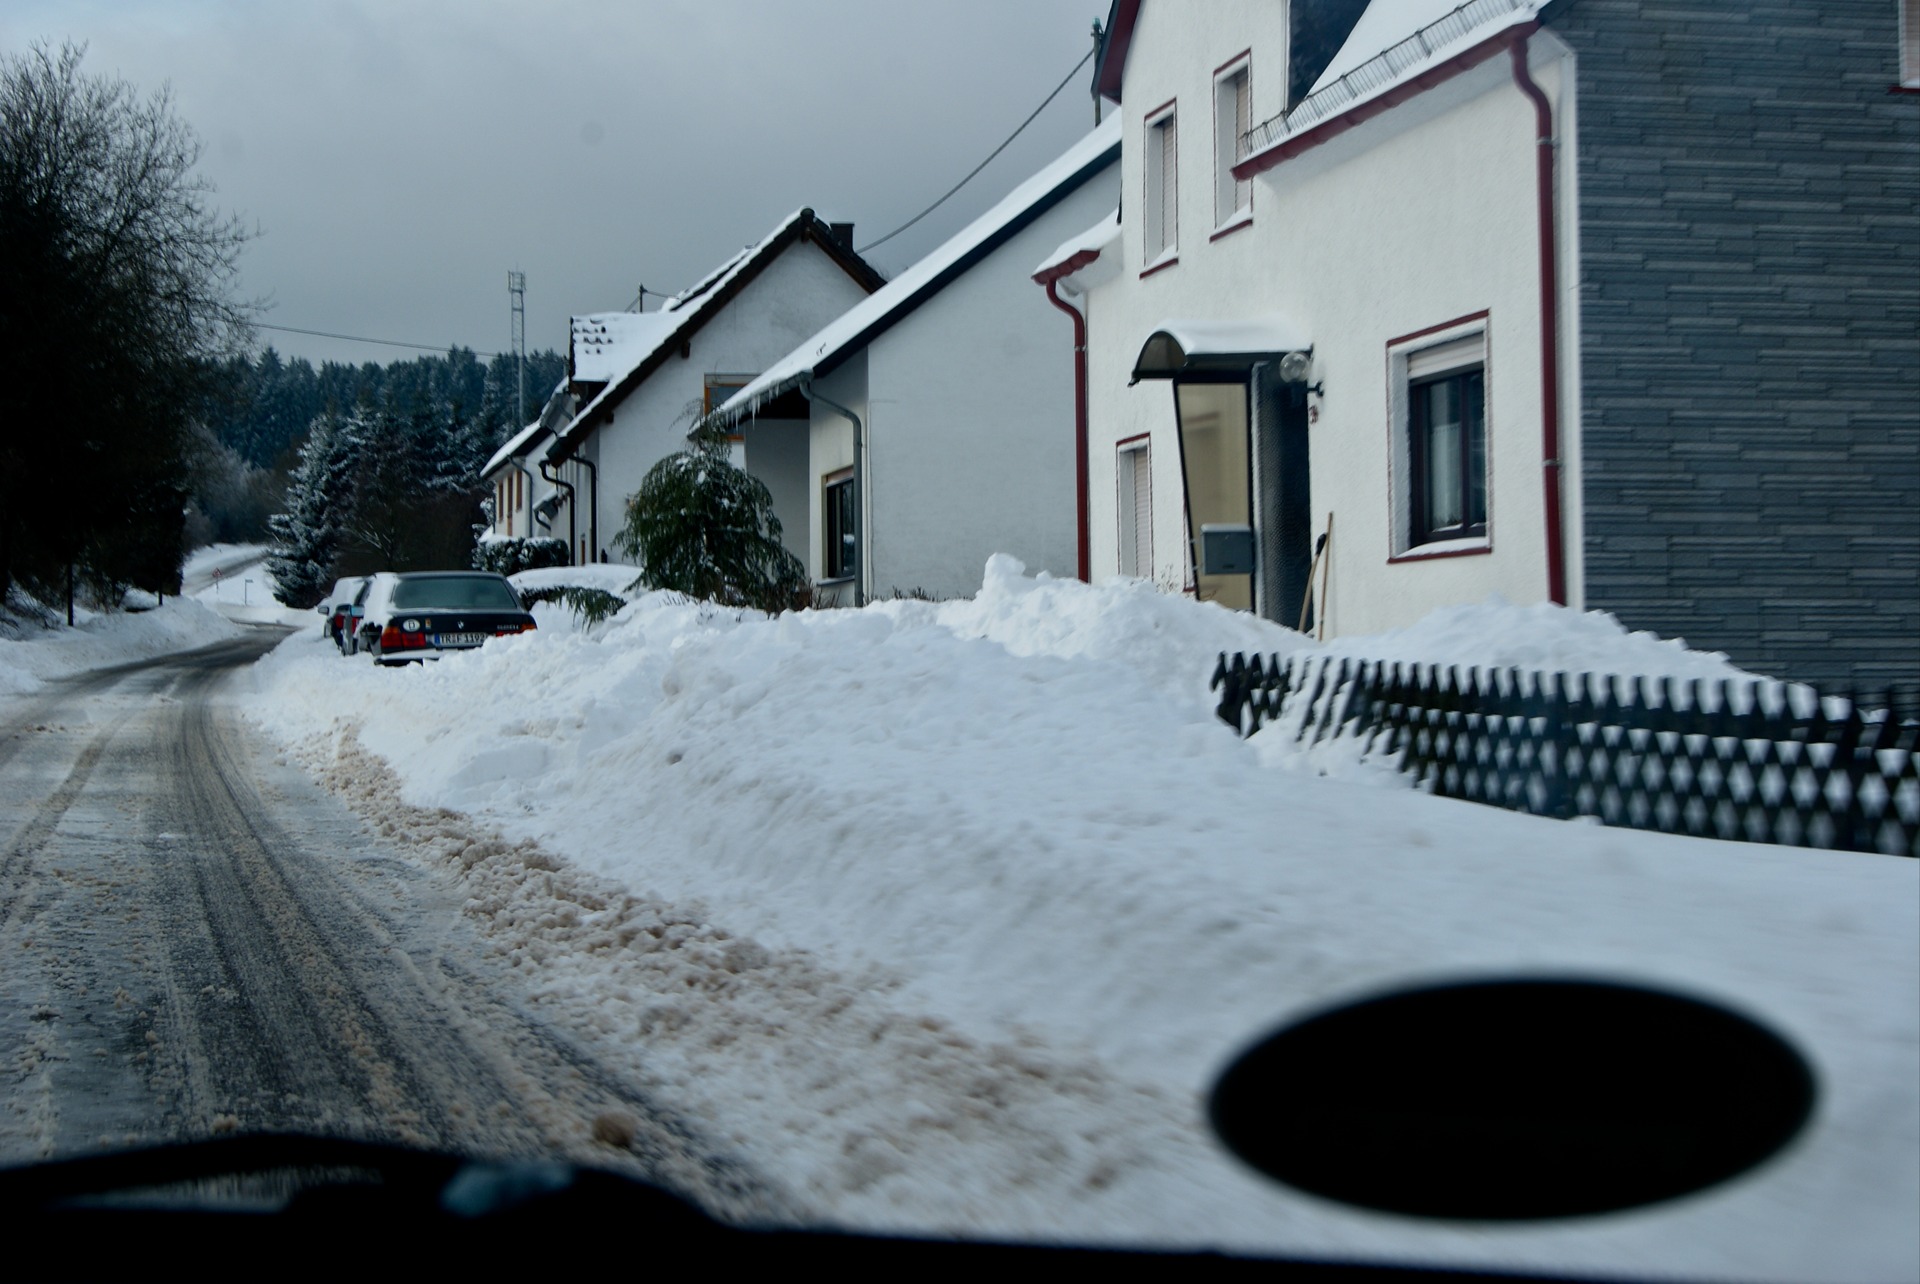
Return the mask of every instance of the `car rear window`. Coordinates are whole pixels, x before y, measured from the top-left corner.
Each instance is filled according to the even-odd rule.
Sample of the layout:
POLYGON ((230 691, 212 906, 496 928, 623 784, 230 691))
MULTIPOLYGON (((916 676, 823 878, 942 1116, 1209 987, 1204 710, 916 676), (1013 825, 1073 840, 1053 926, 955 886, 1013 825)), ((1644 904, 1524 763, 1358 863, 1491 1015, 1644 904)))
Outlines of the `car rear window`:
POLYGON ((426 576, 401 580, 393 590, 392 603, 395 608, 407 609, 438 608, 460 609, 521 610, 521 604, 505 580, 491 577, 457 576, 426 576))

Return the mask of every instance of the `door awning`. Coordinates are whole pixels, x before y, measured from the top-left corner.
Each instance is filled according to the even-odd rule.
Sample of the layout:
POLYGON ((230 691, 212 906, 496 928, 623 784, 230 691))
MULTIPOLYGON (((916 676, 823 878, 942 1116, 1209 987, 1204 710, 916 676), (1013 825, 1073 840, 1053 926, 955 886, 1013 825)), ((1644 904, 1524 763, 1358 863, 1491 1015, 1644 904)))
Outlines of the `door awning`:
POLYGON ((1289 353, 1308 351, 1312 346, 1305 332, 1279 313, 1258 317, 1234 321, 1202 320, 1175 320, 1163 322, 1152 331, 1139 353, 1129 382, 1134 383, 1147 379, 1170 379, 1183 376, 1244 372, 1259 363, 1274 362, 1289 353))

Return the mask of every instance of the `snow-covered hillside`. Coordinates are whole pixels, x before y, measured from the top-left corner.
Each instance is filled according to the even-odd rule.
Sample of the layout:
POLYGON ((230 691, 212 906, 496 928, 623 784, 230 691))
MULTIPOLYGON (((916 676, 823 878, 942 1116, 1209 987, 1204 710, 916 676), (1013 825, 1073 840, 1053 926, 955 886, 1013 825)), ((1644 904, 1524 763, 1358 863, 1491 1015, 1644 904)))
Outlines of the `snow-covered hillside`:
MULTIPOLYGON (((1315 644, 1260 620, 1125 583, 1097 587, 1028 576, 996 558, 977 598, 766 618, 652 593, 596 629, 545 629, 417 669, 379 670, 299 636, 261 663, 248 707, 290 746, 334 745, 316 763, 383 823, 469 870, 498 942, 664 1088, 826 1216, 865 1225, 1176 1242, 1679 1276, 1890 1278, 1915 1270, 1910 1211, 1920 1196, 1920 886, 1914 861, 1692 840, 1547 821, 1420 795, 1382 771, 1334 780, 1275 762, 1213 718, 1206 680, 1221 649, 1289 653, 1315 644), (1708 997, 1755 1015, 1811 1054, 1824 1094, 1807 1137, 1755 1175, 1675 1204, 1585 1221, 1481 1229, 1435 1226, 1340 1209, 1265 1183, 1229 1161, 1203 1130, 1200 1103, 1213 1076, 1242 1046, 1293 1016, 1383 987, 1511 971, 1620 977, 1708 997)), ((1491 603, 1376 642, 1395 656, 1731 676, 1725 660, 1626 632, 1604 617, 1491 603)))

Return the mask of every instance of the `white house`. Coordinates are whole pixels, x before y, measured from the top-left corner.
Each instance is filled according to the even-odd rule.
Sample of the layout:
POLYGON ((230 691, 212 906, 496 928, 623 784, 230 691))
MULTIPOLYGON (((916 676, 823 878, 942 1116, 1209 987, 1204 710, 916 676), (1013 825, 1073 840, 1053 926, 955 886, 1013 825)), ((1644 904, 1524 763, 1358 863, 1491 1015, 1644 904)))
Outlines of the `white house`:
MULTIPOLYGON (((550 522, 580 561, 605 560, 624 519, 624 502, 658 460, 686 448, 689 428, 805 337, 877 289, 884 281, 851 249, 852 225, 823 223, 804 207, 657 312, 595 314, 572 318, 568 392, 580 408, 529 456, 559 496, 550 522)), ((794 541, 805 529, 805 443, 790 436, 746 430, 737 444, 737 460, 769 486, 779 518, 795 527, 794 541)))
MULTIPOLYGON (((1303 61, 1290 46, 1291 6, 1253 0, 1117 3, 1097 77, 1125 124, 1123 210, 1045 258, 1037 278, 1086 309, 1092 451, 1089 513, 1095 575, 1140 575, 1294 625, 1301 619, 1316 542, 1334 526, 1321 565, 1328 628, 1363 633, 1411 621, 1435 606, 1500 590, 1521 601, 1564 595, 1579 581, 1578 552, 1556 569, 1541 481, 1542 382, 1533 103, 1513 84, 1504 45, 1535 7, 1520 0, 1484 0, 1455 12, 1455 0, 1374 3, 1303 84, 1303 61), (1360 73, 1367 89, 1329 109, 1347 112, 1349 124, 1270 170, 1250 167, 1248 138, 1285 148, 1345 72, 1360 73), (1378 66, 1378 56, 1438 17, 1449 23, 1430 51, 1378 66), (1454 70, 1447 61, 1465 49, 1485 52, 1454 70)), ((1545 94, 1557 95, 1565 48, 1546 35, 1520 46, 1545 94)))
POLYGON ((539 456, 552 441, 557 428, 572 420, 575 404, 564 382, 553 390, 539 419, 527 425, 502 445, 481 469, 481 479, 491 489, 492 521, 481 537, 485 542, 512 539, 565 539, 564 528, 556 533, 552 518, 561 501, 556 485, 538 472, 539 456))
POLYGON ((751 461, 754 442, 778 437, 804 447, 807 522, 790 533, 823 599, 855 604, 896 590, 949 598, 977 591, 984 562, 995 552, 1013 553, 1034 570, 1083 575, 1086 552, 1074 518, 1076 462, 1073 361, 1058 345, 1062 317, 1031 285, 1032 263, 1066 235, 1113 208, 1120 188, 1118 119, 1095 130, 930 254, 774 363, 722 406, 717 419, 745 433, 751 461))

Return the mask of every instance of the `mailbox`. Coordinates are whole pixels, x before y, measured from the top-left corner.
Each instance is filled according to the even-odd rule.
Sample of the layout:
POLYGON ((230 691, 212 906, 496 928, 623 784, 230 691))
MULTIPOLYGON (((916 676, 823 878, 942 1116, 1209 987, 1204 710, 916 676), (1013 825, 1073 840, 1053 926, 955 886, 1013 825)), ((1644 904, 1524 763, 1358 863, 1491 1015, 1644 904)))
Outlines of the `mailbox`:
POLYGON ((1244 524, 1203 524, 1201 528, 1201 574, 1213 575, 1251 574, 1254 570, 1254 541, 1252 527, 1244 524))

